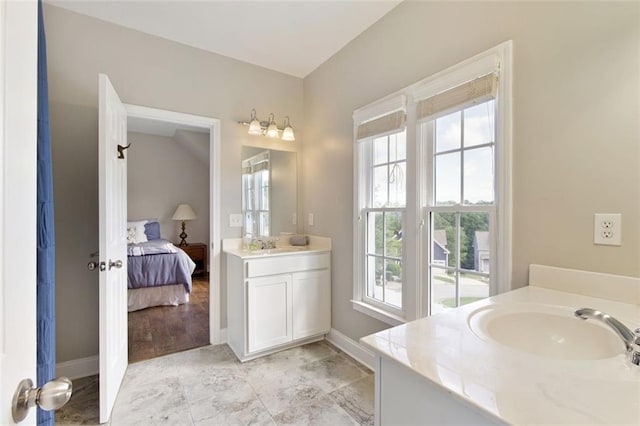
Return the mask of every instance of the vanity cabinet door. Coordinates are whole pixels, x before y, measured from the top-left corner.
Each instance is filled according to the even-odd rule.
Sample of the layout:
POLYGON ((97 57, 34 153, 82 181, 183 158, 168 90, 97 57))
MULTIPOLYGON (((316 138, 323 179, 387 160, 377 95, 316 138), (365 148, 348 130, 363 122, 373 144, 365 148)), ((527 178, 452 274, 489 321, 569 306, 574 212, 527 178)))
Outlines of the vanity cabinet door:
POLYGON ((248 352, 253 352, 292 341, 292 276, 287 274, 253 278, 247 280, 248 292, 248 352))
POLYGON ((330 274, 328 269, 308 272, 299 272, 293 274, 293 340, 329 332, 331 324, 330 320, 331 308, 331 295, 330 274))

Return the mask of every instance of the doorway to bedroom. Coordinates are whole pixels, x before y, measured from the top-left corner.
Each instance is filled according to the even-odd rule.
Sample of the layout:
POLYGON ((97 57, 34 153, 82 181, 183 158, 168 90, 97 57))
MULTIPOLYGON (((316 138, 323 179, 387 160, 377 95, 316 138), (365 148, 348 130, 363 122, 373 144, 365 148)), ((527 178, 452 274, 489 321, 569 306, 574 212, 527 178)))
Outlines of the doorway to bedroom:
MULTIPOLYGON (((128 359, 131 363, 207 345, 214 342, 211 325, 218 312, 209 313, 213 310, 210 250, 213 241, 212 186, 212 128, 181 121, 150 118, 148 108, 128 106, 127 141, 129 148, 124 152, 127 157, 128 277, 128 359), (137 107, 146 113, 136 115, 137 107)), ((184 115, 164 111, 170 115, 184 115)))

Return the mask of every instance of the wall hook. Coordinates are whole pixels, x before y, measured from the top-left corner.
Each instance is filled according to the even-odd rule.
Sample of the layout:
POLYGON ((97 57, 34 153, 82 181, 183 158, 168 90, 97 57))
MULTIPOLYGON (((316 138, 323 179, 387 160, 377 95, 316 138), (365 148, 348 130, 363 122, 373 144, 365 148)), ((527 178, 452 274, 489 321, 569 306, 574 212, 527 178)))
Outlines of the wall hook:
POLYGON ((125 150, 131 147, 131 143, 130 142, 127 146, 123 146, 119 144, 117 145, 118 157, 116 158, 120 159, 124 159, 125 158, 124 153, 125 150))

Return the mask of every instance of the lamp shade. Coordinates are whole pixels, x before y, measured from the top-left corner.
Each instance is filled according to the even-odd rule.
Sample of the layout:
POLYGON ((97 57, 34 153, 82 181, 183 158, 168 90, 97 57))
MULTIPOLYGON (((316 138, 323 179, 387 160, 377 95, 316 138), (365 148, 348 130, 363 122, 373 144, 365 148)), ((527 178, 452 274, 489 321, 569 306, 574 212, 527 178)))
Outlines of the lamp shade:
POLYGON ((289 119, 288 115, 285 119, 285 121, 284 128, 282 136, 282 140, 287 141, 295 141, 295 137, 293 129, 289 123, 289 119))
POLYGON ((269 138, 278 138, 279 136, 278 129, 276 124, 274 120, 274 116, 272 112, 269 115, 269 122, 265 135, 269 138))
POLYGON ((172 220, 177 220, 181 221, 192 220, 196 219, 197 217, 194 211, 189 204, 179 204, 177 208, 172 217, 172 220))
POLYGON ((262 135, 263 131, 260 123, 257 119, 253 119, 250 123, 248 133, 251 135, 262 135))

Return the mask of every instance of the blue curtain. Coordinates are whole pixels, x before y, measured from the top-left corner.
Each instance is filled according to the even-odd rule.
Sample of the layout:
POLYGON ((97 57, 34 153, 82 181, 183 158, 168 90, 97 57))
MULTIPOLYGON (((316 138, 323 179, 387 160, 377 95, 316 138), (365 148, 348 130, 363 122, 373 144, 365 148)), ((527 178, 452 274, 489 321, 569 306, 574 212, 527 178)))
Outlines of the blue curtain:
MULTIPOLYGON (((46 44, 41 0, 38 0, 38 85, 37 118, 37 385, 41 386, 55 377, 55 247, 52 170, 49 116, 46 50, 46 44)), ((38 425, 54 425, 54 412, 38 409, 37 418, 38 425)))

